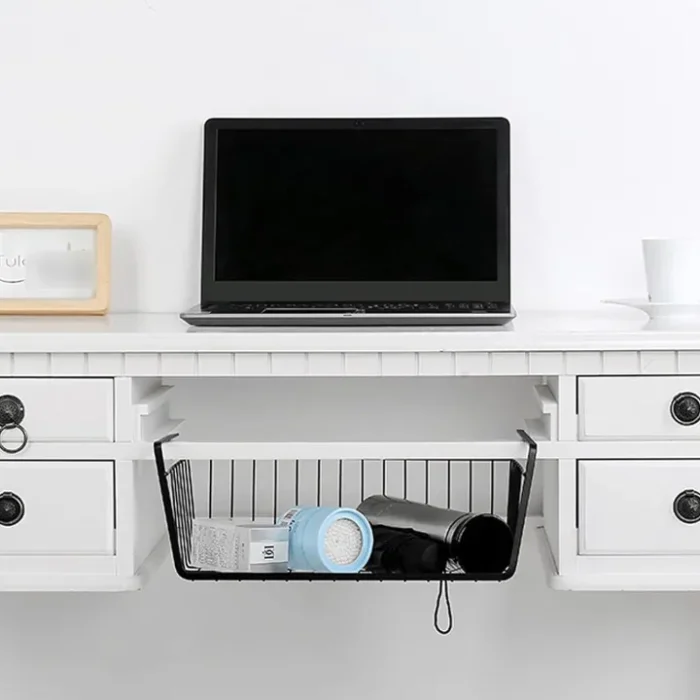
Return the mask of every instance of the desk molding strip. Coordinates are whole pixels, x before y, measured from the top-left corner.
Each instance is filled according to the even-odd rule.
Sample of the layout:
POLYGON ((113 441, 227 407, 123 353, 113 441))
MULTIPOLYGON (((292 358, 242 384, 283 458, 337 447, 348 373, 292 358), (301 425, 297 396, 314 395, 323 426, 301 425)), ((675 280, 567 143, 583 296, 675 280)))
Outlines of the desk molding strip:
POLYGON ((357 352, 337 353, 329 352, 307 353, 300 352, 248 353, 193 353, 183 352, 159 353, 0 353, 0 376, 46 377, 51 376, 170 377, 189 376, 240 376, 253 377, 298 376, 324 377, 341 376, 526 376, 607 375, 664 375, 700 373, 700 351, 653 351, 493 352, 357 352))

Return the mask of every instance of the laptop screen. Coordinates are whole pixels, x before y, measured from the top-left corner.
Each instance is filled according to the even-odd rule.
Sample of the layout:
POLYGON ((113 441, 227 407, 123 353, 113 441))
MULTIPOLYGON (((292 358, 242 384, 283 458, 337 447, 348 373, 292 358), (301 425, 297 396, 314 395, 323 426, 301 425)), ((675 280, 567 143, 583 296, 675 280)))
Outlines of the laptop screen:
POLYGON ((497 280, 497 134, 495 128, 454 128, 430 129, 221 129, 217 141, 216 202, 216 230, 214 246, 214 281, 287 281, 488 282, 497 280))

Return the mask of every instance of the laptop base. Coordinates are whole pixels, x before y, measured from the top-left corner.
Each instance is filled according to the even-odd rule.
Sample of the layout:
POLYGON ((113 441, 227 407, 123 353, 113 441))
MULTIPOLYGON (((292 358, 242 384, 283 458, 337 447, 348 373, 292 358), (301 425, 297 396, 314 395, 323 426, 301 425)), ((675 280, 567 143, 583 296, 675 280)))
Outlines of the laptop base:
POLYGON ((366 313, 362 311, 333 311, 301 309, 297 312, 230 313, 203 310, 198 304, 180 315, 183 321, 194 327, 371 327, 422 326, 426 327, 443 326, 500 326, 506 324, 515 318, 516 314, 512 307, 497 312, 479 311, 447 313, 366 313))

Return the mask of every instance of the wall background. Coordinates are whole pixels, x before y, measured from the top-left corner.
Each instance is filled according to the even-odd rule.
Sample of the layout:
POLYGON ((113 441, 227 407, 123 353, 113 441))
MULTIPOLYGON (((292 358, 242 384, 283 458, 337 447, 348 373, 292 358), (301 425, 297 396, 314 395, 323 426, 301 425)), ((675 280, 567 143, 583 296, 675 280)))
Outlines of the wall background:
POLYGON ((197 300, 200 205, 201 124, 210 116, 507 115, 513 124, 513 296, 518 308, 589 307, 608 296, 639 295, 644 290, 639 238, 662 235, 698 235, 696 163, 700 160, 700 93, 698 82, 700 7, 695 0, 592 0, 574 6, 554 0, 467 2, 460 0, 356 0, 342 3, 317 0, 246 2, 238 0, 2 0, 0 8, 0 210, 101 210, 112 216, 115 228, 114 310, 178 311, 197 300))
MULTIPOLYGON (((603 297, 641 294, 643 286, 639 237, 659 235, 697 235, 697 164, 700 160, 700 92, 698 83, 700 7, 695 0, 590 0, 586 3, 504 0, 356 0, 344 3, 315 0, 100 0, 1 0, 0 5, 0 210, 101 210, 111 215, 115 226, 114 310, 178 311, 197 300, 201 124, 209 116, 507 115, 513 123, 513 243, 515 303, 521 308, 590 307, 603 297)), ((458 630, 444 640, 430 630, 434 585, 263 585, 199 586, 178 581, 166 565, 146 591, 131 595, 1 595, 0 671, 5 696, 21 700, 144 697, 263 697, 416 698, 453 691, 470 698, 576 700, 593 697, 690 698, 700 646, 695 632, 699 598, 689 594, 562 594, 544 588, 535 547, 526 544, 520 576, 509 585, 452 588, 458 630)))

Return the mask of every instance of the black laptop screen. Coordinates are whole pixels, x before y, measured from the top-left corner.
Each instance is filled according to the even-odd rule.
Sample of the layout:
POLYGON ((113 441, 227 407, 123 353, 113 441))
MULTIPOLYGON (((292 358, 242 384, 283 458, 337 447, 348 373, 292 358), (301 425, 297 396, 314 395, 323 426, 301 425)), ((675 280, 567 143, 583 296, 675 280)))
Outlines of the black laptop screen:
POLYGON ((497 280, 497 135, 495 129, 305 129, 221 130, 218 135, 215 258, 216 281, 488 281, 497 280))

